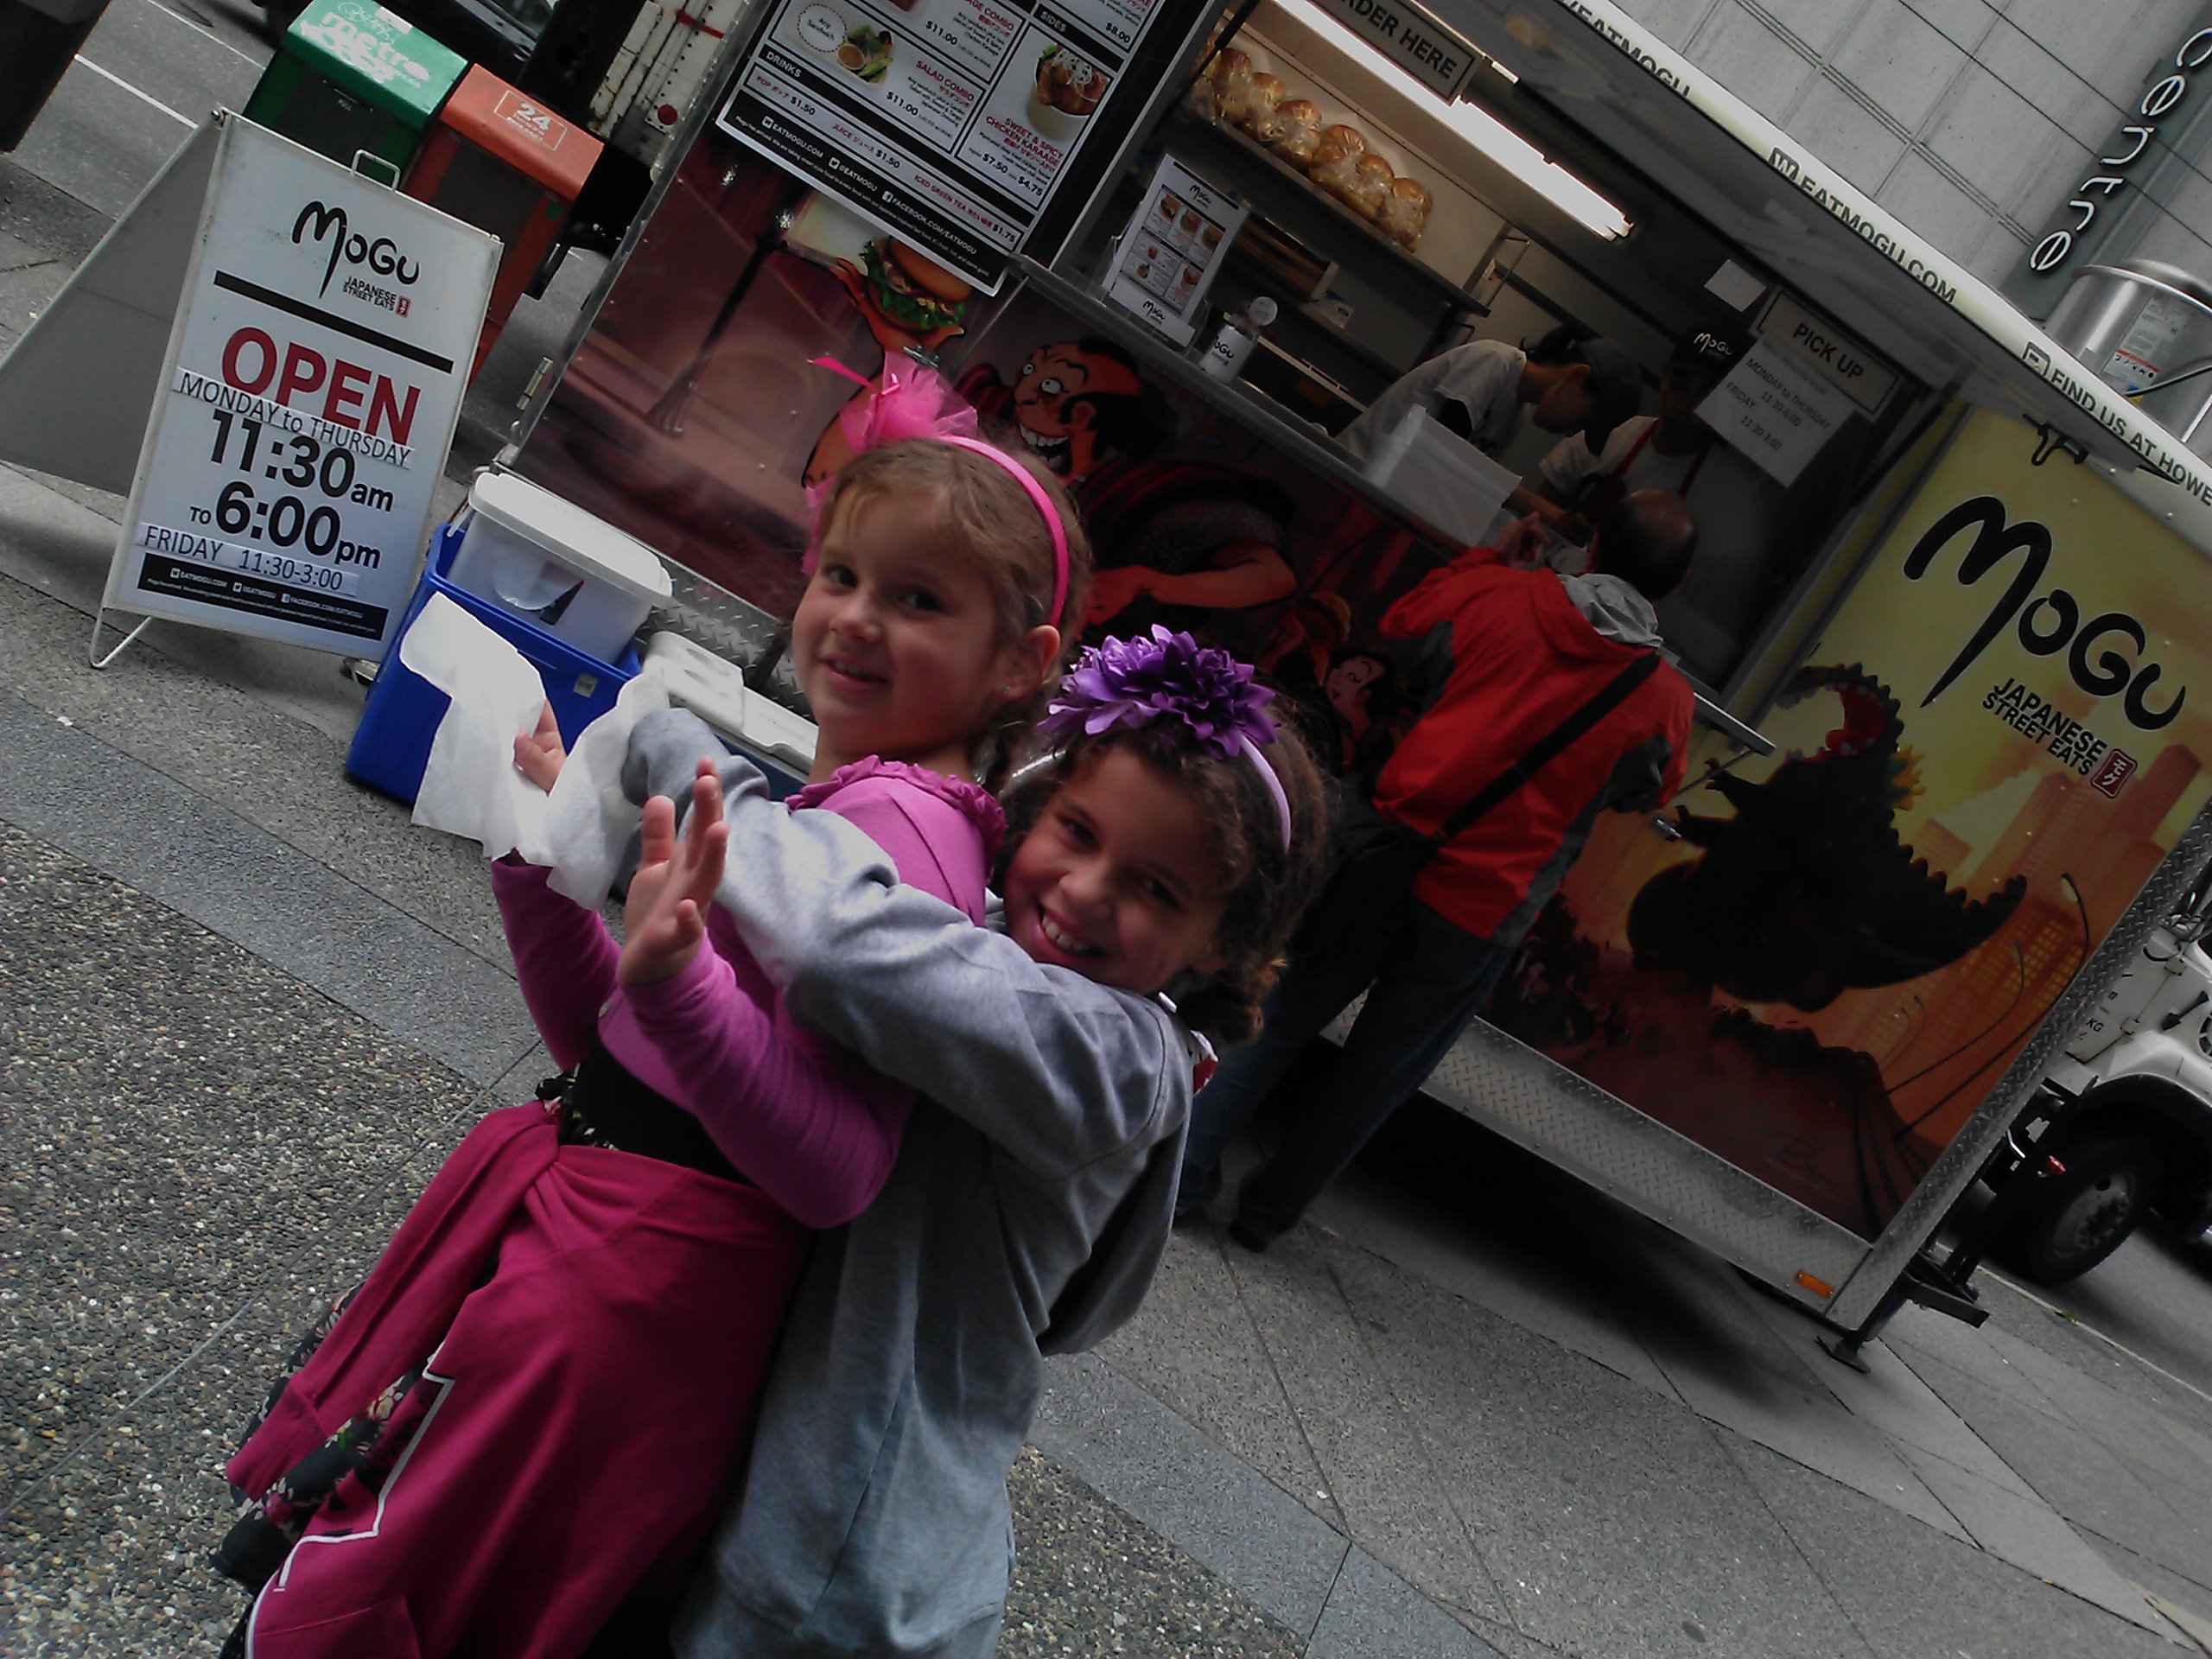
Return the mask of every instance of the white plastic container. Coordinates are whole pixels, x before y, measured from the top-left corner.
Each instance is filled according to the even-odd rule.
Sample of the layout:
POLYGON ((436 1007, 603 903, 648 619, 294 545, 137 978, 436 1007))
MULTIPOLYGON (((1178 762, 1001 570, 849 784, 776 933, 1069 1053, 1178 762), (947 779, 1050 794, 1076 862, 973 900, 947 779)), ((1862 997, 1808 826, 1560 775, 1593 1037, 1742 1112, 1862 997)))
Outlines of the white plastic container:
POLYGON ((1371 482, 1409 512, 1465 545, 1481 545, 1505 499, 1522 482, 1519 477, 1435 422, 1424 410, 1414 409, 1381 441, 1369 461, 1365 474, 1371 482))
POLYGON ((725 741, 756 757, 777 763, 798 782, 804 782, 813 764, 817 728, 804 719, 746 687, 741 669, 684 636, 663 631, 649 637, 643 654, 648 669, 660 673, 672 704, 690 709, 725 741))
POLYGON ((587 655, 611 663, 619 660, 654 605, 670 601, 671 576, 651 549, 591 514, 512 474, 478 473, 470 487, 471 517, 446 579, 470 593, 532 621, 587 655))

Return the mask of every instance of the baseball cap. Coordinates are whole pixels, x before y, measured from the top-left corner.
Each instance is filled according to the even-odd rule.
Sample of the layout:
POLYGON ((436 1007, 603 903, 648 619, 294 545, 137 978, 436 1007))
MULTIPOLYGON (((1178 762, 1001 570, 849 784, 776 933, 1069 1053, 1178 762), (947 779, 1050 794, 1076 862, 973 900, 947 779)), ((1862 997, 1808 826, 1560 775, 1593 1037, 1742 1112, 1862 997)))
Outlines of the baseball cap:
POLYGON ((1637 413, 1641 397, 1640 374, 1636 362, 1624 347, 1603 337, 1580 341, 1569 353, 1567 360, 1585 364, 1590 371, 1587 385, 1592 397, 1592 411, 1582 429, 1591 454, 1600 453, 1615 428, 1637 413))
POLYGON ((1728 372, 1741 354, 1744 342, 1733 334, 1713 328, 1700 328, 1684 334, 1676 341, 1665 366, 1666 372, 1688 372, 1710 376, 1716 380, 1728 372))

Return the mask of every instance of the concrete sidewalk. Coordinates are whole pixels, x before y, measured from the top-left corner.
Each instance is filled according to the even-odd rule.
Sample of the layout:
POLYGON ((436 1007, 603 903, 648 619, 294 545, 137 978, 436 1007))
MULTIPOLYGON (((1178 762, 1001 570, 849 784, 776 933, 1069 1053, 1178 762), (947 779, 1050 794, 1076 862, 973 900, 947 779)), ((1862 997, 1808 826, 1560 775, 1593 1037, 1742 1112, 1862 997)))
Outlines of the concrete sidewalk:
MULTIPOLYGON (((1665 1234, 1440 1111, 1397 1123, 1308 1225, 1259 1257, 1201 1228, 1179 1235, 1146 1313, 1097 1354, 1061 1364, 1015 1486, 1020 1561, 1007 1654, 1778 1656, 2155 1656, 2212 1643, 2212 1415, 2205 1398, 1991 1284, 1995 1319, 1980 1332, 1909 1311, 1859 1377, 1815 1349, 1814 1325, 1665 1234)), ((228 1516, 215 1465, 308 1311, 361 1274, 406 1203, 475 1112, 522 1096, 549 1067, 519 1002, 476 858, 343 779, 339 764, 361 696, 328 659, 162 624, 104 675, 85 666, 84 646, 120 507, 113 499, 0 468, 0 1089, 11 1150, 0 1190, 0 1651, 209 1653, 238 1604, 199 1563, 228 1516)))

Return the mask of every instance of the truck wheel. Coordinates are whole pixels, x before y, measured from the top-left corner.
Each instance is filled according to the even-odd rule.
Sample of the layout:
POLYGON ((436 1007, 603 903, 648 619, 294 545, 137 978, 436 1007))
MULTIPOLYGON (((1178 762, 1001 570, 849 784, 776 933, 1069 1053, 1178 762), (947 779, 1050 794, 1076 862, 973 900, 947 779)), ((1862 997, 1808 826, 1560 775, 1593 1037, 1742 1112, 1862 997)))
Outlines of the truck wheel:
POLYGON ((2066 1173, 2041 1182, 2026 1207, 2006 1222, 1993 1248, 1999 1259, 2033 1282, 2051 1286, 2075 1277, 2100 1263, 2133 1232, 2149 1210, 2160 1158, 2155 1144, 2137 1135, 2088 1136, 2056 1148, 2066 1173))

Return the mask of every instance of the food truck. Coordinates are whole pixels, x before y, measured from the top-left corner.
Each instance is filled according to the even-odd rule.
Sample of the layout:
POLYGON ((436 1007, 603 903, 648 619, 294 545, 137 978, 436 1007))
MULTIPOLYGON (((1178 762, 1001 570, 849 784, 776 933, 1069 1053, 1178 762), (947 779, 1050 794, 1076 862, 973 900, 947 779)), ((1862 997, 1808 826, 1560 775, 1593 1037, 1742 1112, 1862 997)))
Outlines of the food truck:
MULTIPOLYGON (((1936 1249, 1938 1226, 1985 1166, 2103 979, 2133 955, 2206 854, 2212 683, 2200 607, 2212 543, 2212 470, 2118 387, 1629 17, 1595 0, 753 0, 682 124, 642 217, 541 387, 503 464, 654 547, 674 569, 674 625, 744 667, 755 693, 798 705, 776 639, 800 588, 807 486, 841 460, 840 409, 891 361, 935 362, 986 421, 1067 480, 1098 550, 1088 633, 1183 626, 1260 664, 1340 772, 1376 766, 1421 706, 1417 670, 1376 644, 1376 619, 1420 577, 1484 538, 1513 481, 1540 484, 1557 436, 1528 428, 1491 455, 1416 426, 1390 458, 1356 462, 1334 435, 1407 370, 1469 339, 1529 344, 1564 327, 1618 341, 1643 369, 1647 414, 1686 339, 1726 337, 1728 365, 1696 404, 1700 439, 1670 480, 1700 528, 1694 575, 1660 609, 1668 644, 1699 693, 1687 784, 1665 810, 1600 824, 1488 1009, 1429 1082, 1436 1097, 1738 1265, 1827 1321, 1847 1357, 1906 1296, 1974 1319, 1970 1248, 1936 1249)), ((2176 331, 2122 329, 2138 379, 2176 331)))

